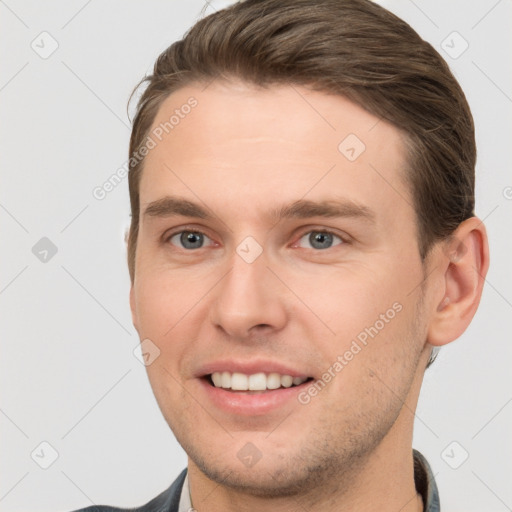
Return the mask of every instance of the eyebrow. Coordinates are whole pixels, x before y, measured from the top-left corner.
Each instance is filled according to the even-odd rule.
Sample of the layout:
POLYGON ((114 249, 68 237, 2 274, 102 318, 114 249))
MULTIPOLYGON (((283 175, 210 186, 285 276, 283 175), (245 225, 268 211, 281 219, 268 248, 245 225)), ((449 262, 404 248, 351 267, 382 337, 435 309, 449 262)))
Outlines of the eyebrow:
MULTIPOLYGON (((334 218, 343 217, 356 218, 375 223, 376 214, 368 207, 349 200, 333 200, 313 201, 301 199, 271 210, 267 216, 274 221, 285 219, 304 219, 314 217, 334 218)), ((168 217, 179 216, 192 217, 207 220, 213 220, 216 216, 199 204, 183 198, 172 196, 165 196, 148 204, 143 213, 143 217, 168 217)))
POLYGON ((166 196, 148 204, 144 211, 144 217, 148 216, 155 217, 169 217, 181 215, 181 216, 194 217, 204 219, 211 219, 214 217, 207 210, 198 204, 185 199, 171 196, 166 196))
POLYGON ((336 200, 312 201, 302 199, 273 210, 270 215, 275 220, 294 218, 302 219, 314 217, 336 218, 343 217, 360 218, 371 222, 375 221, 375 213, 366 206, 347 200, 336 200))

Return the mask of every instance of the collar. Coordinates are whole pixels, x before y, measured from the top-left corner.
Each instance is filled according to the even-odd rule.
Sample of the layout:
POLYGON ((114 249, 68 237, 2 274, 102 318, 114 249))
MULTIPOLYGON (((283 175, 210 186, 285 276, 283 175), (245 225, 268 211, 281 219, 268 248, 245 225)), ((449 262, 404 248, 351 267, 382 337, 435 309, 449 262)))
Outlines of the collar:
POLYGON ((422 497, 424 505, 424 512, 440 512, 440 505, 439 494, 436 482, 430 466, 425 457, 417 450, 413 449, 414 467, 414 477, 416 489, 417 491, 422 497))
POLYGON ((196 509, 192 509, 190 491, 188 479, 188 470, 182 487, 180 500, 179 505, 178 512, 189 512, 196 509))

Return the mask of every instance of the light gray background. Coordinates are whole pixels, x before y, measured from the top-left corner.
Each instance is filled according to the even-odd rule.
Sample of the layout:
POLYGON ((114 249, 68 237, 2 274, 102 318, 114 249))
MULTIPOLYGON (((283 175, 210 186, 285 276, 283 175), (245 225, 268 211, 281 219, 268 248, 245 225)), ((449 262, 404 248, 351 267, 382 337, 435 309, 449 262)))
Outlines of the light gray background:
MULTIPOLYGON (((1 341, 0 419, 2 451, 0 459, 0 511, 65 511, 94 503, 133 506, 147 501, 168 486, 186 464, 186 458, 160 414, 143 367, 133 354, 139 338, 131 324, 128 302, 129 281, 122 238, 130 217, 126 179, 101 202, 91 192, 126 162, 130 129, 125 107, 131 89, 152 66, 157 55, 201 17, 229 3, 195 1, 70 1, 0 0, 0 54, 1 149, 0 212, 2 258, 0 268, 1 341), (42 263, 31 250, 42 237, 48 237, 59 251, 42 263), (52 42, 45 30, 58 42, 58 49, 45 60, 31 48, 31 42, 41 52, 50 50, 52 42), (47 470, 38 465, 51 462, 51 449, 39 444, 46 440, 59 455, 47 470)), ((470 328, 459 340, 443 349, 434 365, 427 371, 417 414, 413 444, 430 462, 437 479, 443 511, 485 512, 512 510, 512 391, 510 386, 512 289, 509 269, 511 252, 512 176, 510 172, 512 69, 510 60, 512 1, 405 0, 382 2, 407 21, 445 56, 464 88, 476 121, 479 153, 477 171, 477 215, 485 219, 490 239, 491 265, 480 308, 470 328), (463 48, 455 30, 470 46, 459 58, 451 58, 440 46, 445 40, 454 55, 463 48), (457 469, 451 469, 463 460, 466 450, 470 457, 457 469)))

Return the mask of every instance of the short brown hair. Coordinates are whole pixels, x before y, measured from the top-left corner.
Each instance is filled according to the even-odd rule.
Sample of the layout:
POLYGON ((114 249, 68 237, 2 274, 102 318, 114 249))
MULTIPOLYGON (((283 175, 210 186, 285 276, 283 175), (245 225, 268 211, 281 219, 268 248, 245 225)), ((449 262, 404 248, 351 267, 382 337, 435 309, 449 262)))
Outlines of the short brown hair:
MULTIPOLYGON (((178 41, 162 52, 155 63, 153 74, 144 78, 135 89, 146 82, 147 86, 138 103, 130 143, 130 156, 138 150, 148 135, 160 105, 172 92, 194 82, 207 83, 215 79, 239 79, 261 87, 286 84, 303 85, 319 91, 343 96, 403 131, 408 157, 408 168, 405 178, 410 186, 417 218, 418 246, 423 261, 435 242, 447 238, 462 221, 474 215, 474 172, 476 153, 473 119, 464 93, 443 58, 404 21, 370 0, 244 0, 200 20, 178 41)), ((132 217, 128 245, 128 262, 131 280, 135 279, 135 257, 139 224, 139 186, 144 160, 130 159, 129 184, 132 217)))

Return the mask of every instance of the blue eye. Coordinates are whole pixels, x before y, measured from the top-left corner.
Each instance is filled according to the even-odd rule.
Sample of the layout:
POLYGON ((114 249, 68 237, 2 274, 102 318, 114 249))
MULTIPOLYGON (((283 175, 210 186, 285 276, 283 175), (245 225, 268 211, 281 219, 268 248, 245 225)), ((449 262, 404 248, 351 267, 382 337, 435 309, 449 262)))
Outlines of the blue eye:
POLYGON ((304 241, 310 244, 310 246, 305 248, 311 248, 320 250, 327 249, 340 244, 344 243, 342 239, 338 236, 334 234, 327 231, 311 231, 302 236, 299 242, 299 246, 304 247, 300 243, 304 241), (340 242, 334 243, 336 238, 340 242))
POLYGON ((200 232, 194 231, 182 231, 175 234, 168 239, 174 245, 181 245, 182 248, 187 249, 197 249, 202 248, 205 241, 205 239, 211 241, 207 236, 200 232))

